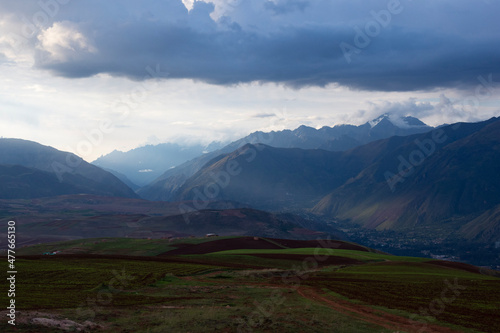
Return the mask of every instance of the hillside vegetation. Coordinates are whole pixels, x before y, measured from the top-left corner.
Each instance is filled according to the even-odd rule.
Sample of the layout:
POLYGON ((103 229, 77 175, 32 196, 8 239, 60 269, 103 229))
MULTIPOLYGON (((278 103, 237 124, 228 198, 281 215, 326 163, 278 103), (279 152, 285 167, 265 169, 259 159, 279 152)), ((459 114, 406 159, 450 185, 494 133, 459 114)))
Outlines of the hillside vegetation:
MULTIPOLYGON (((2 332, 55 332, 65 326, 68 330, 119 332, 163 332, 168 331, 213 332, 267 332, 271 331, 336 332, 494 332, 500 323, 497 310, 500 305, 500 279, 473 266, 423 258, 400 257, 383 254, 355 244, 332 240, 300 241, 251 237, 178 239, 174 241, 160 240, 102 239, 84 240, 24 248, 23 253, 32 255, 19 257, 15 263, 23 276, 16 300, 19 312, 18 325, 14 328, 2 324, 2 332), (40 251, 51 251, 55 249, 61 251, 53 255, 40 255, 40 251)), ((6 295, 0 296, 2 303, 6 295)))

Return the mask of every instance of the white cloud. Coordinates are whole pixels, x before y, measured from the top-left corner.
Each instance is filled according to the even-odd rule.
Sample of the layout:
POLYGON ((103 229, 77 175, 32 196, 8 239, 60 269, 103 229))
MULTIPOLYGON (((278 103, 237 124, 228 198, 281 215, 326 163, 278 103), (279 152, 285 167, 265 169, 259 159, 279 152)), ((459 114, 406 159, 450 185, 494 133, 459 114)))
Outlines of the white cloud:
POLYGON ((42 31, 38 37, 39 42, 38 49, 43 53, 42 60, 44 62, 65 62, 76 59, 83 56, 84 53, 97 53, 97 49, 89 39, 79 29, 77 24, 67 21, 56 22, 50 27, 42 31))
POLYGON ((189 11, 190 10, 193 8, 194 2, 196 0, 182 0, 183 3, 189 11))

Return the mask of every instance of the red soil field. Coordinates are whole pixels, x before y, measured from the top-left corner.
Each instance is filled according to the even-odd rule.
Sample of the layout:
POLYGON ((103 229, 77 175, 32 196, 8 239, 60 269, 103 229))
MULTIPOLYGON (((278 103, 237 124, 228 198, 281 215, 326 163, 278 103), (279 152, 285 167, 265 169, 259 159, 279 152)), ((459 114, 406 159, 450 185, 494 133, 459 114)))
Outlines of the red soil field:
POLYGON ((245 249, 280 249, 284 248, 262 238, 256 237, 239 237, 237 238, 223 239, 211 241, 199 244, 175 244, 178 248, 159 255, 161 256, 166 255, 175 255, 198 254, 203 254, 228 250, 245 249))
POLYGON ((160 255, 174 255, 203 254, 229 250, 246 249, 272 249, 295 248, 314 248, 319 247, 337 249, 345 249, 363 251, 367 252, 368 250, 361 246, 340 241, 334 240, 293 240, 252 237, 238 237, 240 238, 221 239, 198 244, 189 244, 185 243, 181 244, 176 244, 177 249, 166 252, 160 255))
POLYGON ((458 262, 444 261, 430 261, 424 263, 435 265, 462 270, 474 273, 480 274, 480 269, 477 267, 467 264, 458 262))

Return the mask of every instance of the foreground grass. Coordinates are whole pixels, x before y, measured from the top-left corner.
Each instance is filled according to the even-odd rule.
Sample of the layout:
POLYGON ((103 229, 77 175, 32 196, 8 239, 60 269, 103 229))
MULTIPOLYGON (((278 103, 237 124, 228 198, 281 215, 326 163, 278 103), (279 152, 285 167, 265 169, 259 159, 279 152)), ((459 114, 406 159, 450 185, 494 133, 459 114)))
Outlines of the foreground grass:
MULTIPOLYGON (((15 262, 18 273, 16 300, 19 309, 24 310, 44 308, 43 309, 74 307, 81 306, 88 297, 93 297, 102 289, 107 289, 113 296, 113 303, 117 306, 162 301, 145 297, 134 291, 154 283, 169 275, 184 276, 208 272, 219 268, 215 266, 182 263, 146 262, 138 260, 94 259, 66 258, 62 256, 46 256, 31 259, 19 259, 15 262)), ((0 302, 5 305, 8 301, 7 293, 0 293, 0 302)))
POLYGON ((500 306, 500 279, 455 269, 434 266, 429 264, 406 262, 384 262, 348 267, 331 274, 324 272, 317 272, 303 283, 325 289, 341 295, 348 299, 362 301, 363 303, 395 310, 401 310, 416 322, 416 327, 423 328, 426 324, 436 322, 444 322, 482 332, 496 332, 500 324, 498 313, 500 306))
MULTIPOLYGON (((301 249, 224 251, 211 254, 155 258, 94 257, 82 255, 77 257, 60 255, 27 257, 17 259, 16 303, 20 321, 15 328, 0 321, 0 332, 61 332, 60 328, 51 328, 33 324, 30 319, 42 317, 68 319, 81 324, 87 321, 97 325, 87 331, 124 332, 382 332, 395 332, 383 328, 378 322, 340 311, 324 300, 304 295, 304 291, 314 291, 332 302, 372 308, 398 315, 406 323, 413 323, 414 331, 426 332, 427 324, 448 325, 459 332, 496 332, 500 324, 500 279, 453 268, 430 264, 426 258, 399 257, 376 253, 348 250, 303 248, 301 249), (306 257, 312 260, 318 256, 333 256, 358 260, 352 265, 304 265, 306 257)), ((152 240, 100 240, 67 241, 65 249, 75 250, 88 243, 90 251, 123 255, 127 246, 136 246, 132 252, 141 254, 162 253, 171 245, 166 241, 152 240)), ((0 304, 8 304, 7 293, 0 293, 0 304)), ((36 253, 53 245, 31 249, 36 253)), ((190 239, 182 241, 201 242, 208 239, 190 239)), ((2 287, 8 290, 4 281, 2 287)))
MULTIPOLYGON (((17 261, 18 276, 16 302, 18 311, 28 316, 36 312, 35 317, 44 317, 48 313, 59 318, 67 318, 78 323, 89 321, 101 324, 100 330, 110 332, 233 332, 237 331, 272 332, 319 332, 388 332, 381 328, 333 311, 327 307, 303 298, 290 288, 255 284, 250 279, 246 285, 241 283, 241 277, 223 279, 201 275, 217 270, 225 273, 228 268, 206 265, 156 262, 152 261, 68 258, 61 256, 48 256, 30 260, 22 259, 17 261)), ((57 332, 61 330, 33 325, 28 321, 13 328, 2 322, 0 328, 2 332, 57 332)), ((7 303, 6 295, 1 294, 0 301, 3 305, 7 303)))

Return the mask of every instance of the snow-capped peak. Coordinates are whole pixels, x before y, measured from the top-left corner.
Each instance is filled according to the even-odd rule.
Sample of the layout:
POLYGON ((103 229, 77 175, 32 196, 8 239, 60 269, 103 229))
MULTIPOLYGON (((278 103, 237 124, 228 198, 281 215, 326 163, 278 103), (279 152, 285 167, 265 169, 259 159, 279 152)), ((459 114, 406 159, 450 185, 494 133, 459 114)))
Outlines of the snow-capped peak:
POLYGON ((389 118, 389 114, 385 113, 387 114, 384 114, 375 119, 368 122, 372 128, 379 124, 382 120, 387 119, 389 118))
POLYGON ((386 113, 373 120, 368 122, 372 128, 376 126, 381 122, 385 120, 389 121, 391 123, 395 126, 399 128, 410 128, 427 127, 427 125, 418 119, 414 117, 410 116, 402 116, 395 114, 386 113))

